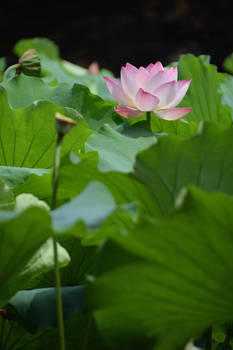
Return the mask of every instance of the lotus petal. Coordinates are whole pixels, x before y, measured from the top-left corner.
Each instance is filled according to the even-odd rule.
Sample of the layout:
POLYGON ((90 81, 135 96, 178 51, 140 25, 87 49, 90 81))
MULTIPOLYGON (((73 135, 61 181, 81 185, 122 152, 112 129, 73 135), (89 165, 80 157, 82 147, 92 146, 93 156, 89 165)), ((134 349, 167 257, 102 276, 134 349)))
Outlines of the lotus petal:
POLYGON ((146 82, 145 86, 145 90, 149 92, 153 92, 162 85, 168 82, 172 81, 177 80, 177 69, 178 68, 174 69, 173 68, 166 71, 159 71, 159 72, 155 74, 150 76, 150 77, 146 82))
POLYGON ((124 91, 127 96, 134 99, 136 95, 136 94, 140 87, 139 82, 136 78, 136 73, 131 70, 124 67, 122 67, 121 70, 121 81, 122 87, 124 91))
POLYGON ((108 77, 104 77, 106 83, 109 91, 112 96, 115 100, 121 104, 130 105, 131 105, 131 101, 130 100, 124 92, 122 88, 121 83, 117 80, 113 78, 108 77))
POLYGON ((136 96, 136 104, 137 108, 141 111, 151 111, 155 109, 159 102, 159 99, 155 96, 148 92, 147 92, 141 88, 140 88, 136 96))
POLYGON ((137 109, 123 106, 118 106, 115 110, 115 112, 122 116, 123 117, 128 119, 135 118, 143 114, 143 113, 138 110, 137 109))
POLYGON ((193 110, 192 108, 171 108, 167 109, 162 109, 154 111, 157 116, 162 119, 169 120, 176 120, 180 119, 193 110))
POLYGON ((189 80, 171 81, 164 84, 159 87, 153 91, 153 95, 154 93, 159 99, 160 100, 159 107, 165 109, 169 107, 175 107, 183 98, 186 93, 191 81, 191 79, 189 80))

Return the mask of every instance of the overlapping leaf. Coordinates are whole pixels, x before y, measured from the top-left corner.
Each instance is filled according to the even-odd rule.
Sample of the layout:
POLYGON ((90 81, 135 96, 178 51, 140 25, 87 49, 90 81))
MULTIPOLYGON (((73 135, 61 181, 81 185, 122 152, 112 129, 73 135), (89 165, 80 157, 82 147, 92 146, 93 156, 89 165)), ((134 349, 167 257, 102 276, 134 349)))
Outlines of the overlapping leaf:
POLYGON ((0 293, 0 304, 2 305, 21 287, 19 275, 32 257, 40 247, 50 236, 50 219, 45 210, 38 208, 30 208, 21 213, 17 211, 18 212, 0 211, 0 238, 1 242, 0 249, 0 263, 1 267, 0 274, 0 282, 1 286, 0 293))
POLYGON ((49 101, 63 107, 67 107, 75 109, 87 122, 90 128, 95 130, 107 123, 114 126, 121 121, 120 117, 116 117, 116 114, 114 113, 113 104, 102 100, 101 98, 92 94, 87 87, 77 84, 73 84, 71 88, 68 84, 62 83, 55 87, 52 87, 46 84, 42 79, 38 78, 22 75, 15 77, 9 81, 1 84, 7 90, 9 104, 13 108, 22 108, 27 107, 36 101, 41 100, 49 101), (115 121, 111 118, 115 117, 115 121))
POLYGON ((181 55, 178 66, 179 75, 179 79, 188 79, 192 78, 192 81, 189 90, 180 104, 180 107, 192 107, 193 111, 184 119, 191 121, 198 122, 202 120, 223 123, 230 125, 231 121, 231 112, 229 108, 221 104, 221 93, 218 91, 221 83, 225 76, 217 72, 216 66, 209 64, 208 59, 206 60, 204 56, 197 57, 190 54, 186 55, 181 55))
POLYGON ((24 39, 17 42, 14 48, 14 52, 20 57, 26 50, 34 48, 38 53, 40 57, 42 65, 42 75, 44 80, 48 83, 52 85, 56 85, 59 83, 66 83, 71 87, 75 83, 77 83, 88 87, 92 93, 96 94, 107 100, 113 100, 107 88, 103 78, 104 73, 106 75, 112 76, 112 73, 102 68, 99 73, 95 74, 96 75, 89 74, 88 70, 75 64, 69 62, 64 60, 59 57, 59 50, 56 44, 50 40, 43 38, 34 38, 32 39, 24 39))
POLYGON ((88 128, 84 120, 78 118, 75 111, 65 109, 60 107, 55 104, 48 102, 36 102, 27 108, 14 110, 9 107, 5 90, 0 87, 0 102, 1 106, 0 115, 0 161, 1 165, 35 168, 47 168, 52 167, 53 161, 53 156, 56 140, 56 136, 54 116, 55 112, 60 112, 65 115, 70 116, 78 120, 78 127, 72 129, 63 142, 62 155, 72 150, 78 152, 83 146, 91 132, 88 128))
MULTIPOLYGON (((77 157, 73 155, 64 158, 61 165, 60 174, 60 186, 58 192, 58 200, 60 203, 73 198, 82 191, 83 191, 90 181, 98 181, 104 184, 109 190, 113 196, 117 204, 120 205, 127 203, 136 202, 143 212, 153 215, 159 212, 159 208, 157 204, 154 200, 150 190, 131 175, 113 171, 103 172, 98 169, 98 154, 95 152, 89 152, 86 154, 81 154, 77 157)), ((33 175, 27 179, 25 183, 14 189, 14 193, 17 195, 23 192, 28 193, 32 193, 39 198, 49 202, 51 197, 51 174, 46 174, 42 176, 33 175)))
POLYGON ((15 199, 13 193, 9 188, 6 183, 4 183, 1 179, 0 181, 0 210, 8 209, 12 209, 14 207, 15 203, 15 199))
POLYGON ((216 124, 203 124, 199 133, 195 136, 189 139, 181 139, 174 136, 164 136, 159 138, 157 144, 146 150, 138 154, 134 172, 135 176, 149 188, 153 194, 162 215, 168 212, 172 209, 176 197, 182 187, 189 184, 193 184, 205 190, 212 191, 220 191, 233 195, 233 184, 232 180, 233 168, 233 156, 232 152, 233 142, 233 133, 232 128, 226 129, 222 129, 216 124))
POLYGON ((148 349, 152 348, 153 342, 156 349, 166 349, 182 348, 189 338, 197 336, 207 328, 214 324, 221 324, 228 321, 232 321, 233 293, 233 283, 231 277, 233 266, 233 221, 233 201, 231 197, 223 194, 208 193, 202 192, 194 187, 190 187, 180 208, 172 215, 153 222, 142 220, 133 230, 121 235, 112 235, 113 242, 105 246, 101 256, 100 268, 101 274, 90 288, 91 302, 94 307, 98 325, 108 341, 114 348, 129 349, 141 349, 142 344, 151 344, 148 349))

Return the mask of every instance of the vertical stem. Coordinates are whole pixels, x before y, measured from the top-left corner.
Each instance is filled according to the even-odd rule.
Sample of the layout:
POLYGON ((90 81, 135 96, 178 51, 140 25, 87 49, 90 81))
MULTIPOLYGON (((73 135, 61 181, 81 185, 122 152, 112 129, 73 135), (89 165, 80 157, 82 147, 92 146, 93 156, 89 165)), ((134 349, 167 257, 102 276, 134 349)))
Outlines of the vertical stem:
POLYGON ((52 198, 51 207, 53 211, 56 207, 57 190, 58 186, 59 174, 60 160, 61 146, 62 142, 62 138, 59 134, 58 136, 55 150, 54 157, 54 169, 52 183, 52 198))
POLYGON ((151 112, 149 111, 150 112, 146 112, 147 119, 147 123, 150 131, 151 129, 151 112))
MULTIPOLYGON (((59 266, 58 258, 57 243, 55 236, 52 237, 53 241, 54 262, 56 289, 57 316, 60 342, 60 349, 65 350, 65 333, 64 329, 63 308, 62 302, 61 285, 61 280, 59 266)), ((59 176, 60 156, 62 140, 62 136, 58 134, 57 142, 54 155, 54 168, 52 186, 52 202, 51 204, 52 210, 56 208, 56 204, 57 192, 59 176)))
POLYGON ((212 328, 208 328, 206 332, 206 339, 205 346, 205 350, 212 350, 212 328))
POLYGON ((231 336, 228 334, 227 333, 224 341, 224 342, 222 346, 222 350, 228 350, 230 341, 231 340, 231 336))

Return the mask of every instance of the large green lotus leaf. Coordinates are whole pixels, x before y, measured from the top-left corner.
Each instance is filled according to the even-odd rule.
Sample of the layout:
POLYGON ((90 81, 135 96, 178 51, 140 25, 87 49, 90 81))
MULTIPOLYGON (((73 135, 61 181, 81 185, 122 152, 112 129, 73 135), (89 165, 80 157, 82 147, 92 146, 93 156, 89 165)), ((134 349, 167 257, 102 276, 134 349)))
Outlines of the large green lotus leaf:
POLYGON ((99 95, 102 99, 110 101, 114 101, 114 100, 108 89, 103 76, 105 75, 106 76, 111 77, 114 75, 109 71, 105 69, 101 70, 99 74, 92 75, 87 72, 87 73, 83 75, 78 77, 77 82, 82 85, 87 86, 93 94, 99 95))
POLYGON ((185 120, 169 121, 163 120, 153 115, 152 114, 151 123, 151 127, 153 132, 157 133, 161 134, 161 133, 165 134, 173 135, 185 138, 187 138, 195 134, 198 128, 198 124, 194 122, 185 120))
POLYGON ((104 101, 98 96, 94 95, 89 91, 87 87, 77 84, 76 84, 66 93, 61 89, 57 88, 57 94, 54 94, 52 101, 64 107, 69 107, 74 109, 80 113, 87 122, 91 129, 96 130, 100 127, 107 123, 113 126, 122 122, 122 119, 116 115, 114 111, 114 107, 112 103, 104 101))
MULTIPOLYGON (((90 181, 98 181, 104 184, 109 190, 113 196, 117 204, 120 205, 127 203, 136 202, 140 209, 141 210, 151 215, 154 215, 160 211, 158 204, 155 201, 151 192, 146 186, 136 179, 130 174, 126 174, 114 171, 103 172, 98 169, 98 156, 97 152, 89 152, 85 154, 79 154, 78 157, 72 154, 64 158, 61 163, 58 196, 58 203, 62 204, 63 202, 73 198, 84 190, 90 181)), ((14 194, 17 195, 21 193, 32 193, 39 198, 44 200, 50 204, 51 198, 51 174, 46 174, 42 176, 38 176, 33 174, 26 180, 24 184, 20 185, 14 189, 14 194)))
POLYGON ((13 192, 12 192, 4 181, 0 180, 0 210, 6 210, 13 209, 15 204, 15 200, 13 192))
POLYGON ((207 191, 220 191, 233 195, 233 184, 232 180, 233 172, 233 156, 232 152, 233 142, 233 132, 232 128, 226 129, 221 129, 219 125, 207 123, 202 125, 200 132, 190 139, 183 139, 173 136, 161 136, 156 144, 150 148, 138 154, 134 171, 134 175, 149 188, 155 199, 160 209, 161 214, 165 214, 172 209, 177 195, 182 187, 189 184, 193 184, 207 191))
MULTIPOLYGON (((60 346, 57 328, 53 328, 42 330, 34 334, 30 333, 21 325, 17 322, 11 322, 5 321, 4 327, 2 329, 2 342, 5 350, 23 350, 21 349, 34 350, 44 349, 57 350, 60 346)), ((67 350, 77 350, 77 348, 88 350, 104 350, 108 349, 102 339, 96 327, 94 320, 86 313, 81 313, 77 312, 68 318, 65 323, 65 330, 66 346, 67 350)))
POLYGON ((58 94, 58 93, 62 94, 61 90, 65 95, 70 89, 69 85, 64 83, 59 85, 55 87, 52 87, 45 83, 41 78, 37 77, 27 76, 23 74, 14 77, 8 81, 1 82, 1 84, 7 92, 9 105, 14 109, 22 108, 27 107, 34 103, 36 101, 40 100, 44 100, 53 102, 51 97, 58 94))
MULTIPOLYGON (((56 293, 56 288, 39 288, 41 289, 23 290, 17 292, 15 296, 9 301, 9 305, 14 308, 17 315, 22 323, 30 332, 34 333, 42 329, 57 327, 56 293)), ((84 301, 84 286, 70 286, 68 287, 62 287, 61 292, 62 293, 64 317, 65 319, 78 312, 84 312, 85 308, 84 301)))
POLYGON ((80 193, 81 190, 85 188, 89 181, 98 181, 103 183, 110 191, 118 205, 122 205, 126 203, 136 202, 142 210, 148 213, 155 213, 157 209, 157 205, 153 199, 153 197, 149 190, 142 184, 138 181, 130 174, 126 174, 114 171, 103 172, 98 169, 98 154, 95 152, 88 152, 87 154, 79 155, 79 158, 73 154, 63 160, 60 171, 60 191, 59 195, 63 198, 65 194, 71 198, 74 197, 74 193, 80 193))
POLYGON ((191 185, 188 190, 181 193, 177 206, 177 210, 171 215, 157 220, 153 222, 143 219, 130 231, 112 236, 112 241, 105 245, 100 256, 100 275, 89 288, 89 300, 94 310, 95 317, 102 333, 114 349, 144 349, 149 340, 154 341, 155 349, 182 349, 188 339, 199 336, 203 331, 213 325, 232 321, 233 295, 233 282, 231 277, 233 268, 233 200, 231 196, 219 193, 205 193, 191 185))
MULTIPOLYGON (((45 242, 41 246, 32 257, 19 275, 20 279, 27 281, 24 288, 26 288, 26 285, 32 284, 34 282, 29 279, 33 280, 42 274, 54 269, 54 255, 52 238, 50 238, 45 242)), ((49 212, 50 210, 46 202, 40 200, 36 197, 31 194, 26 194, 22 193, 16 197, 15 204, 15 210, 20 210, 22 211, 30 207, 38 207, 44 209, 49 212)), ((70 257, 67 251, 61 245, 57 243, 58 258, 59 266, 62 267, 66 266, 70 261, 70 257)), ((53 282, 54 280, 54 270, 53 272, 53 282)))
POLYGON ((231 121, 231 112, 229 108, 221 103, 221 94, 218 90, 221 82, 224 78, 224 74, 218 73, 216 66, 208 63, 208 59, 204 59, 203 56, 197 57, 191 54, 184 55, 181 55, 178 63, 179 79, 193 79, 187 93, 178 107, 192 107, 193 111, 189 113, 185 119, 189 121, 199 122, 203 120, 224 123, 222 124, 230 125, 231 121))
POLYGON ((90 181, 84 191, 75 198, 55 210, 51 213, 53 230, 57 235, 59 240, 62 244, 63 240, 58 237, 67 235, 81 238, 84 245, 99 245, 109 236, 110 232, 116 231, 121 229, 124 230, 125 225, 128 226, 128 219, 131 221, 137 217, 137 207, 134 203, 117 206, 113 196, 107 187, 103 183, 95 181, 90 181))
POLYGON ((95 181, 91 181, 88 185, 83 192, 73 199, 62 206, 52 211, 51 215, 53 228, 57 232, 63 232, 71 229, 74 224, 79 221, 83 221, 88 229, 93 230, 99 227, 106 217, 108 217, 116 208, 116 204, 112 195, 104 184, 95 181))
POLYGON ((37 50, 38 53, 42 53, 46 55, 48 57, 52 59, 57 59, 59 55, 59 50, 56 44, 52 41, 46 38, 33 38, 31 39, 23 39, 17 42, 14 47, 14 53, 20 57, 26 51, 33 48, 33 49, 37 50))
POLYGON ((35 174, 39 176, 49 173, 51 170, 46 169, 26 168, 15 167, 5 166, 0 166, 0 178, 11 188, 17 187, 19 185, 25 182, 30 175, 35 174))
POLYGON ((19 211, 0 211, 0 239, 1 243, 0 248, 0 267, 1 265, 0 274, 0 305, 4 304, 14 293, 22 287, 19 276, 32 257, 45 241, 49 238, 51 233, 50 228, 50 218, 48 213, 43 209, 37 208, 29 208, 23 212, 19 211))
POLYGON ((140 151, 147 148, 156 142, 156 137, 153 135, 144 136, 140 136, 133 138, 121 134, 116 130, 112 129, 109 125, 105 125, 105 126, 98 130, 98 133, 91 135, 85 145, 85 151, 98 151, 99 157, 99 168, 103 171, 115 171, 128 172, 132 171, 134 165, 136 154, 140 151))
POLYGON ((100 97, 92 94, 87 87, 75 83, 71 88, 68 84, 62 83, 55 87, 52 87, 46 84, 42 79, 23 75, 19 75, 8 81, 1 84, 7 91, 9 104, 13 108, 23 108, 29 106, 36 101, 41 100, 49 101, 55 103, 59 106, 73 108, 88 122, 89 127, 95 130, 104 125, 104 123, 108 123, 114 126, 121 122, 121 118, 116 116, 114 111, 113 104, 102 100, 100 97), (115 118, 116 122, 111 118, 115 118))
POLYGON ((226 74, 220 85, 219 92, 223 93, 222 94, 222 103, 230 107, 232 111, 232 118, 233 116, 233 76, 231 75, 226 74))
MULTIPOLYGON (((52 183, 52 170, 48 173, 43 175, 44 176, 34 174, 27 176, 27 180, 26 178, 25 181, 20 183, 15 187, 12 190, 15 195, 16 196, 22 193, 30 193, 34 195, 40 199, 46 201, 51 207, 52 189, 51 185, 52 183)), ((70 200, 70 197, 66 195, 63 191, 63 195, 59 195, 59 197, 57 201, 58 206, 66 200, 70 200)), ((58 193, 60 192, 61 188, 60 186, 59 189, 58 193)))
POLYGON ((54 116, 57 111, 65 115, 70 116, 78 120, 78 126, 72 129, 64 139, 62 150, 62 156, 72 150, 78 152, 83 146, 91 132, 88 128, 85 121, 77 117, 75 111, 62 108, 50 102, 36 102, 32 105, 23 109, 12 110, 8 104, 6 91, 0 87, 0 102, 1 106, 0 113, 0 159, 1 165, 10 166, 35 168, 50 168, 53 164, 53 156, 57 135, 55 129, 55 123, 54 116))
MULTIPOLYGON (((65 249, 68 253, 70 257, 70 263, 66 266, 65 266, 60 270, 61 280, 61 286, 69 286, 84 285, 86 282, 86 275, 92 273, 95 265, 98 250, 98 246, 92 246, 84 247, 78 235, 64 235, 59 237, 58 238, 60 243, 65 249)), ((53 271, 51 270, 46 273, 39 275, 37 278, 37 282, 35 285, 36 288, 49 288, 55 286, 54 275, 53 271)))
MULTIPOLYGON (((54 256, 52 239, 50 238, 46 241, 45 241, 23 268, 18 274, 4 284, 1 289, 0 295, 5 293, 5 291, 13 290, 18 291, 19 289, 34 288, 38 285, 38 280, 46 279, 47 275, 51 275, 52 286, 56 285, 55 284, 54 271, 54 256), (19 288, 15 289, 17 285, 19 288)), ((58 257, 59 267, 65 268, 70 261, 70 257, 66 249, 58 243, 57 244, 58 257)))

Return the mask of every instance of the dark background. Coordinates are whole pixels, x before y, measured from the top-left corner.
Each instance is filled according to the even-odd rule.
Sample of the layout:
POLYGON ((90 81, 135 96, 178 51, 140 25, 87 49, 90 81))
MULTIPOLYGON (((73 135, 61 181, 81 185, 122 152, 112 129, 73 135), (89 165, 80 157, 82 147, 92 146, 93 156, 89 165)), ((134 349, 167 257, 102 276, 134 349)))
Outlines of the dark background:
POLYGON ((66 1, 60 2, 50 1, 46 2, 33 0, 29 2, 21 0, 20 2, 1 2, 0 9, 1 18, 0 23, 1 42, 0 47, 0 57, 5 55, 10 65, 16 61, 12 51, 13 46, 19 39, 39 36, 50 38, 58 44, 62 58, 86 67, 93 61, 98 61, 101 67, 108 68, 118 75, 121 66, 128 61, 138 66, 159 60, 166 64, 177 59, 180 54, 190 52, 196 54, 208 54, 212 56, 212 63, 217 64, 220 69, 224 58, 233 51, 233 14, 231 5, 233 1, 223 0, 217 2, 195 0, 149 0, 129 2, 118 0, 105 3, 94 1, 66 1))

